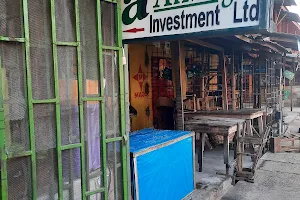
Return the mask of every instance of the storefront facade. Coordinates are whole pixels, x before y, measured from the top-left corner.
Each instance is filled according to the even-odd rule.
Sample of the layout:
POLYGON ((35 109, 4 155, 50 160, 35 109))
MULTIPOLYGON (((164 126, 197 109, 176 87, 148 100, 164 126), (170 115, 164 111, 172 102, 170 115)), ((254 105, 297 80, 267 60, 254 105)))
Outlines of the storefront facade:
MULTIPOLYGON (((277 37, 272 28, 275 22, 273 18, 274 1, 263 1, 253 0, 249 1, 222 0, 186 1, 135 1, 124 1, 122 17, 123 27, 123 41, 128 47, 129 87, 129 103, 137 111, 131 118, 132 131, 151 128, 167 130, 171 129, 195 131, 196 135, 195 145, 197 150, 199 168, 196 167, 196 172, 202 173, 203 163, 203 152, 207 147, 212 152, 214 147, 222 144, 224 148, 224 162, 227 169, 220 174, 228 175, 229 171, 233 170, 233 184, 237 180, 243 180, 250 181, 254 175, 258 160, 262 155, 266 145, 262 141, 254 149, 254 144, 246 142, 250 149, 253 164, 250 168, 243 166, 243 157, 246 151, 239 149, 239 144, 235 143, 238 137, 242 140, 244 136, 263 138, 282 134, 283 130, 282 115, 284 95, 284 81, 283 74, 287 69, 291 70, 297 62, 293 63, 287 59, 287 54, 296 49, 289 44, 278 43, 288 36, 282 35, 277 37), (238 135, 238 131, 222 135, 222 129, 227 118, 237 124, 242 117, 245 121, 243 125, 243 136, 238 135), (234 157, 234 161, 229 159, 229 149, 230 143, 237 153, 234 157)), ((217 162, 208 167, 217 171, 209 175, 214 176, 218 173, 217 162)), ((290 36, 293 41, 297 41, 295 36, 290 36)))
MULTIPOLYGON (((189 90, 189 76, 187 68, 193 68, 193 63, 204 62, 215 70, 222 61, 216 57, 224 57, 224 49, 213 43, 214 37, 231 36, 241 34, 267 33, 270 27, 270 19, 272 15, 272 1, 249 0, 244 2, 232 0, 205 0, 201 1, 177 0, 154 1, 140 0, 113 1, 109 0, 65 0, 61 1, 11 0, 0 1, 0 115, 1 199, 87 199, 91 200, 106 199, 128 199, 130 195, 130 180, 128 162, 128 128, 131 124, 131 130, 138 130, 148 127, 159 126, 158 121, 157 98, 167 97, 175 101, 176 119, 174 128, 183 129, 183 102, 189 90), (129 118, 128 100, 137 111, 137 115, 130 125, 129 118), (212 38, 211 43, 205 42, 205 38, 212 38), (203 60, 192 60, 198 56, 203 60), (122 47, 122 39, 125 46, 125 51, 122 47), (205 53, 212 54, 205 57, 205 53), (127 60, 123 54, 127 54, 127 60)), ((221 76, 212 80, 211 90, 219 90, 216 85, 223 81, 221 76)), ((238 77, 243 68, 238 65, 233 72, 233 77, 238 77)), ((220 99, 226 97, 220 93, 220 99)))
MULTIPOLYGON (((241 62, 241 53, 243 50, 243 45, 230 47, 230 43, 214 42, 214 44, 206 41, 218 41, 218 38, 229 37, 240 34, 254 34, 267 33, 270 29, 273 1, 256 1, 256 0, 244 2, 236 1, 208 1, 195 2, 187 1, 129 1, 124 3, 122 16, 123 24, 123 43, 128 43, 129 55, 128 57, 130 81, 130 104, 137 109, 137 116, 132 117, 132 130, 137 130, 147 127, 154 127, 159 128, 158 123, 159 119, 157 105, 160 97, 171 99, 177 102, 179 107, 175 108, 177 114, 182 112, 182 108, 186 102, 179 102, 191 98, 193 91, 190 90, 195 87, 195 83, 192 81, 195 65, 199 66, 204 64, 211 67, 210 76, 215 76, 210 81, 211 85, 209 89, 214 96, 218 96, 218 101, 222 101, 222 73, 220 70, 220 53, 225 52, 226 56, 231 56, 232 50, 228 49, 237 49, 235 59, 236 64, 241 62), (163 74, 168 74, 166 77, 159 76, 163 74), (139 74, 141 79, 136 79, 139 74), (176 49, 177 53, 173 51, 176 49)), ((204 87, 201 89, 201 83, 197 83, 198 90, 203 92, 196 97, 205 96, 204 87)), ((229 103, 232 104, 231 99, 235 100, 234 105, 239 99, 231 97, 228 93, 229 103)), ((236 66, 235 72, 236 80, 241 68, 236 66)), ((200 78, 200 71, 205 69, 197 69, 200 78)), ((207 105, 201 105, 203 109, 207 105)), ((177 122, 181 121, 177 116, 177 122)), ((250 87, 248 93, 252 92, 250 87)), ((210 105, 216 108, 216 105, 210 105)), ((236 84, 240 84, 237 80, 236 84)), ((244 49, 245 52, 249 50, 244 49)))

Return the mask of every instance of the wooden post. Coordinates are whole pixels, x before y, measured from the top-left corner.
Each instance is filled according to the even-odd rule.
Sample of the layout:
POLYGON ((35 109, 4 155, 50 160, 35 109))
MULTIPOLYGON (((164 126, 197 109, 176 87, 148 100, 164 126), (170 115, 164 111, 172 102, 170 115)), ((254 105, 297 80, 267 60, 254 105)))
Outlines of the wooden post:
POLYGON ((263 120, 263 129, 265 130, 267 127, 267 114, 268 116, 267 110, 265 113, 264 111, 263 120))
POLYGON ((204 133, 200 133, 200 137, 198 143, 199 141, 198 149, 199 147, 198 154, 198 160, 199 168, 199 172, 202 172, 203 168, 203 155, 205 143, 205 135, 204 133))
POLYGON ((197 104, 196 99, 197 101, 196 94, 194 94, 193 97, 193 109, 195 113, 197 110, 197 104))
POLYGON ((232 109, 235 110, 236 110, 236 96, 235 92, 236 84, 235 67, 234 65, 235 65, 234 59, 235 61, 235 55, 234 55, 235 53, 233 49, 232 56, 231 67, 232 75, 231 73, 232 85, 232 109))
MULTIPOLYGON (((200 98, 202 98, 202 106, 201 104, 202 107, 206 106, 204 101, 203 100, 205 97, 205 78, 203 77, 201 78, 200 87, 200 95, 201 93, 200 98)), ((203 60, 203 57, 202 58, 203 60)), ((199 109, 200 111, 200 108, 199 109)))
POLYGON ((227 92, 228 94, 227 85, 227 74, 226 65, 224 57, 224 52, 221 52, 219 55, 219 60, 222 70, 222 97, 223 101, 222 105, 224 110, 228 110, 228 99, 227 92))
POLYGON ((224 155, 224 163, 226 166, 226 175, 229 175, 229 167, 230 169, 229 160, 229 133, 227 134, 225 134, 223 138, 224 138, 224 153, 223 151, 224 155))
POLYGON ((241 63, 241 68, 240 83, 240 109, 244 108, 243 107, 243 100, 244 102, 243 97, 243 88, 244 82, 243 77, 244 79, 244 72, 243 74, 244 69, 243 62, 243 52, 241 55, 240 65, 241 63))
POLYGON ((244 127, 240 127, 240 124, 238 124, 236 139, 236 158, 237 156, 236 164, 236 168, 238 172, 241 172, 243 167, 243 155, 240 153, 244 153, 242 151, 242 145, 240 141, 239 142, 239 138, 243 137, 242 136, 241 129, 244 131, 244 127))
POLYGON ((262 72, 261 63, 264 63, 260 60, 262 59, 261 56, 258 60, 258 67, 259 71, 258 80, 258 87, 257 85, 258 89, 258 108, 261 108, 262 106, 262 88, 261 84, 262 76, 262 72))
POLYGON ((250 119, 247 119, 246 122, 246 131, 249 136, 253 136, 252 123, 250 119))
MULTIPOLYGON (((252 92, 253 104, 253 108, 256 108, 257 100, 256 102, 257 98, 256 98, 257 96, 257 76, 255 72, 256 70, 256 66, 257 68, 256 64, 257 62, 255 61, 257 61, 255 58, 251 60, 253 60, 252 76, 252 92)), ((250 88, 249 86, 249 90, 250 92, 250 88)), ((250 83, 250 80, 249 81, 250 83)))
POLYGON ((262 116, 258 118, 258 123, 259 131, 259 135, 262 136, 264 135, 264 129, 263 116, 262 116))
POLYGON ((174 72, 173 80, 173 84, 175 84, 176 92, 176 103, 175 107, 176 111, 176 118, 175 116, 176 128, 178 130, 184 130, 184 118, 183 101, 185 98, 185 93, 186 89, 184 87, 183 82, 184 78, 186 78, 184 75, 183 68, 185 68, 184 63, 185 58, 184 49, 184 44, 179 41, 175 41, 171 43, 172 63, 172 68, 174 72))

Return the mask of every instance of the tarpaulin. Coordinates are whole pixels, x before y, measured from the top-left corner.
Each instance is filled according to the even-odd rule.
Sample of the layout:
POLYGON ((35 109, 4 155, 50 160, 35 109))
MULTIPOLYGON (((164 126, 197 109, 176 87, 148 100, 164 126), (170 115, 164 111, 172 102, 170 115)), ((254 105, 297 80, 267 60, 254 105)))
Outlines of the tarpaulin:
POLYGON ((131 162, 132 174, 133 198, 141 200, 180 200, 193 191, 194 187, 193 150, 193 136, 191 132, 179 131, 165 131, 149 129, 144 130, 133 133, 130 138, 131 162), (136 162, 133 162, 135 155, 137 155, 136 162), (136 174, 134 168, 136 168, 136 174))
POLYGON ((184 131, 164 130, 157 130, 149 128, 145 129, 134 132, 130 134, 130 152, 133 153, 137 153, 145 149, 173 140, 191 133, 192 132, 184 131))

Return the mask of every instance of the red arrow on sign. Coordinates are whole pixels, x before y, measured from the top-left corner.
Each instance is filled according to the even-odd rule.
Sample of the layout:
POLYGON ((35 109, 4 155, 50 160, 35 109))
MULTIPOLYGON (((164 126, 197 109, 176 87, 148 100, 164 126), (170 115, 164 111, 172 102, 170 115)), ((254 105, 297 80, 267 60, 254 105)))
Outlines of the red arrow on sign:
POLYGON ((131 28, 133 29, 124 30, 123 32, 133 33, 142 32, 146 29, 142 28, 131 28))

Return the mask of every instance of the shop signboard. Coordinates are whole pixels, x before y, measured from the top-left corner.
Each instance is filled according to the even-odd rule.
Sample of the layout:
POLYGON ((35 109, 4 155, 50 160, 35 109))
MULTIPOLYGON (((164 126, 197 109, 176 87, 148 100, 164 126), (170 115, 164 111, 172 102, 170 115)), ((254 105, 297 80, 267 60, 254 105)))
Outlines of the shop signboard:
POLYGON ((290 79, 288 80, 293 80, 295 76, 296 75, 292 72, 287 70, 285 70, 283 74, 285 78, 290 79))
POLYGON ((184 0, 124 0, 122 4, 122 16, 123 40, 127 40, 151 38, 151 39, 161 37, 167 38, 176 37, 181 39, 187 36, 203 36, 210 37, 214 35, 218 35, 244 33, 257 33, 263 31, 267 31, 269 26, 269 18, 270 0, 184 0))

